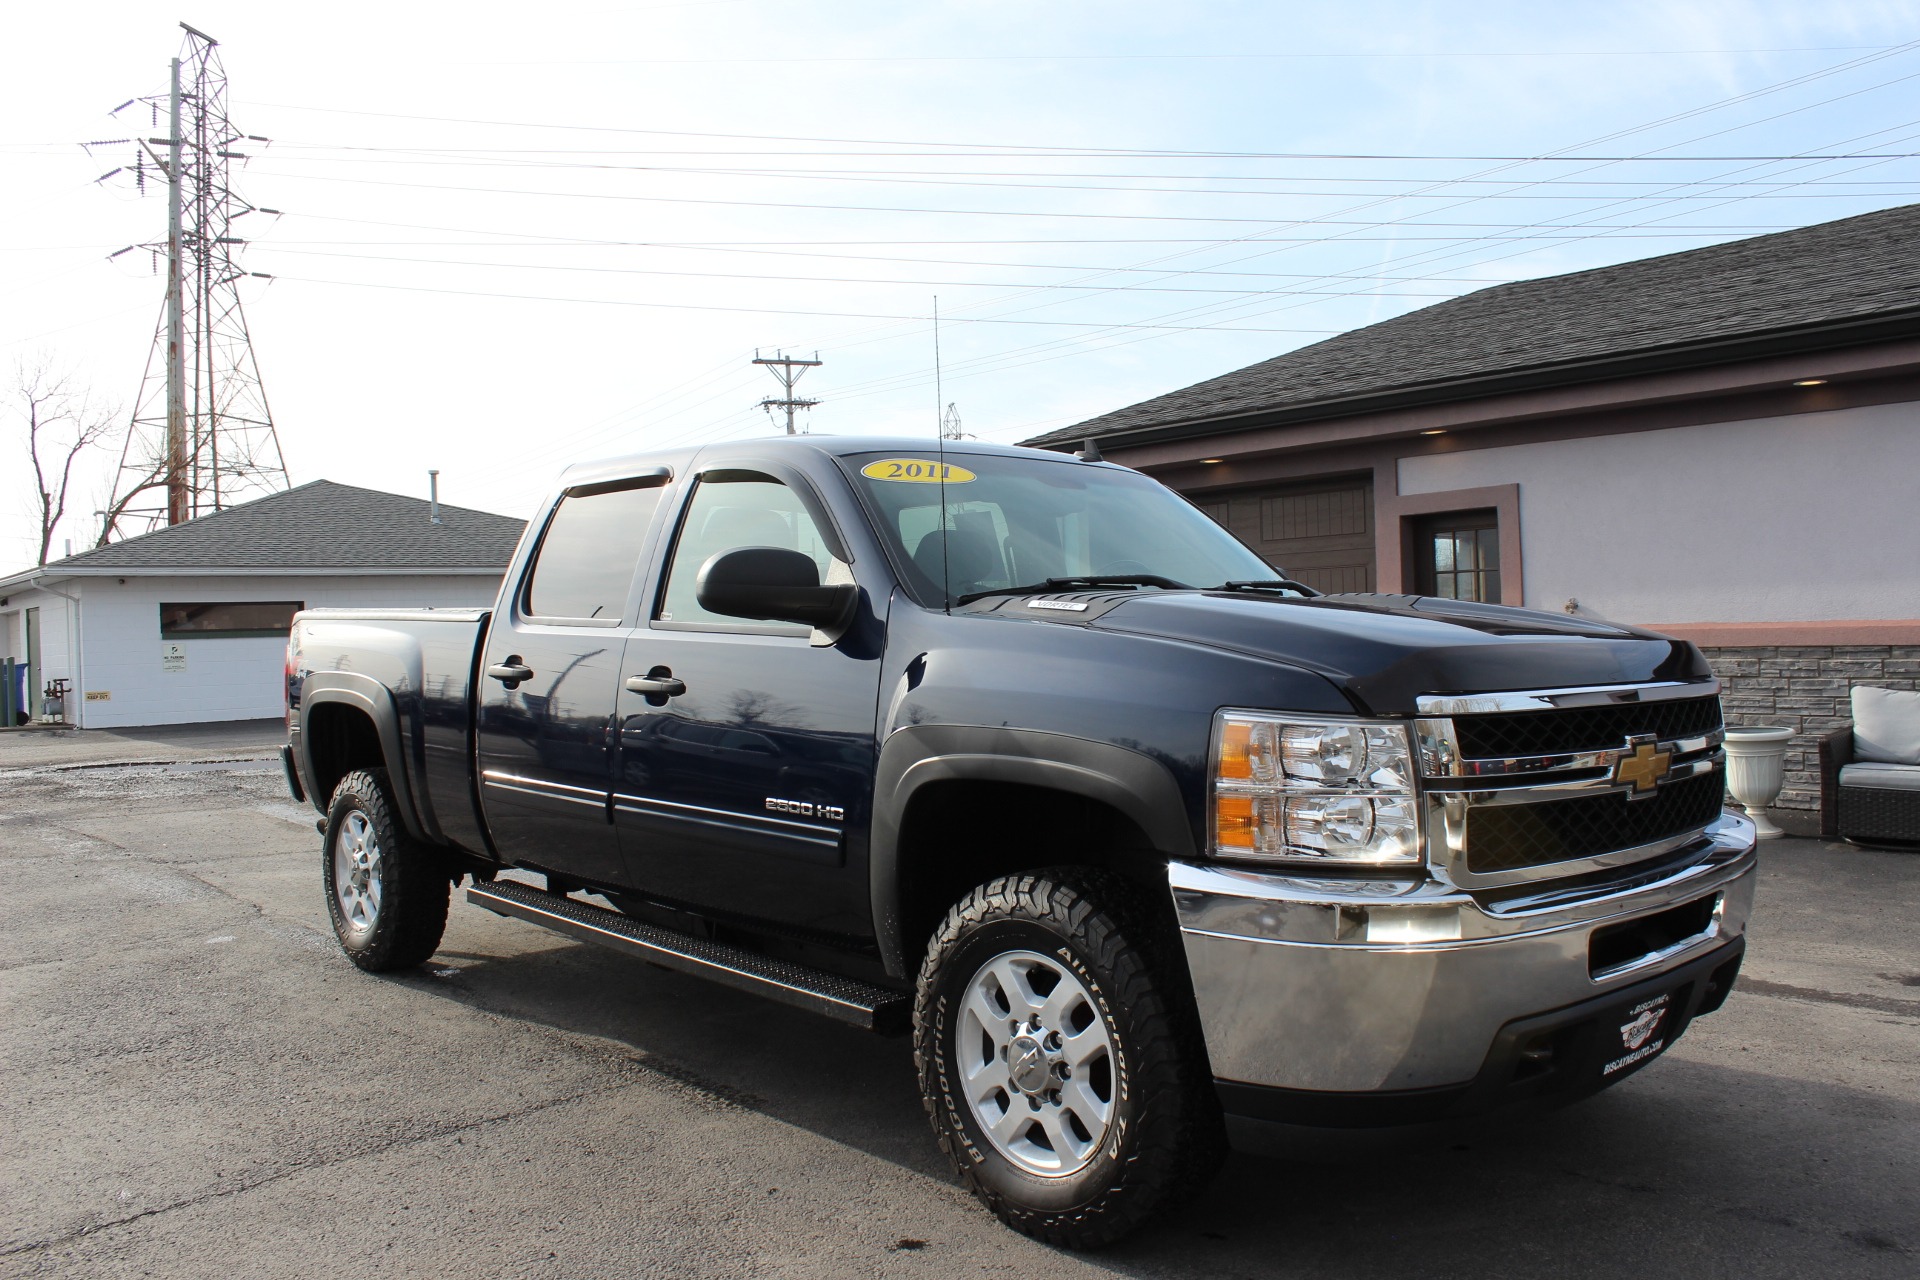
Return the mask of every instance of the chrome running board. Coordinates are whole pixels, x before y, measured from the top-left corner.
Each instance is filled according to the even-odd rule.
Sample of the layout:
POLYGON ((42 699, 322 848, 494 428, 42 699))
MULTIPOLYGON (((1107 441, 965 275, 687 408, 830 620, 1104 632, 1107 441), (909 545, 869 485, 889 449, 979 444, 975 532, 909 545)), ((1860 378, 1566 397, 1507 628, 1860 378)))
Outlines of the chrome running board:
POLYGON ((636 955, 651 963, 763 996, 867 1029, 884 1032, 905 1029, 912 1015, 910 995, 711 940, 694 938, 632 919, 614 911, 510 881, 470 884, 466 900, 503 916, 529 921, 560 933, 636 955))

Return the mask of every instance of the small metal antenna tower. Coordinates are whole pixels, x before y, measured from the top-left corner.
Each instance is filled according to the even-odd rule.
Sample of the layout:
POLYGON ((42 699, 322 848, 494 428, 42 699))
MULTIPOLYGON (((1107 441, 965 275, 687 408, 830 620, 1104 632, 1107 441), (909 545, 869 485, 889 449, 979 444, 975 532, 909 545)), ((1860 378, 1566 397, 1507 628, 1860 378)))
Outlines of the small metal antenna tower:
POLYGON ((770 415, 777 408, 785 410, 786 430, 787 435, 796 435, 795 410, 811 408, 820 402, 815 399, 800 399, 794 397, 794 386, 809 368, 817 367, 824 363, 818 357, 808 360, 789 358, 782 352, 772 359, 755 355, 754 363, 768 368, 781 383, 786 395, 780 399, 768 398, 759 403, 770 415))
POLYGON ((236 285, 250 274, 239 266, 234 221, 249 214, 278 212, 254 207, 234 193, 229 181, 230 162, 248 159, 235 145, 269 140, 240 133, 227 117, 227 80, 214 39, 182 22, 186 37, 180 56, 174 59, 169 93, 133 100, 117 110, 145 101, 157 127, 164 103, 167 136, 139 139, 132 175, 143 193, 149 168, 167 180, 168 232, 166 242, 143 245, 157 262, 165 255, 166 301, 131 420, 109 509, 104 513, 99 544, 202 516, 290 486, 236 285))

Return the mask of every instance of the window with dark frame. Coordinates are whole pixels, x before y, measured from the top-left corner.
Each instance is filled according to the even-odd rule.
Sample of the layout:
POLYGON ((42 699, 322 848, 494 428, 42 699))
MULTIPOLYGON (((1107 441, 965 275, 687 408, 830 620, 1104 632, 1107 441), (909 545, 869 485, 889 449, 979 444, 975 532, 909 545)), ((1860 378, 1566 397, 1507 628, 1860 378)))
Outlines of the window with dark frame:
POLYGON ((1416 590, 1421 594, 1445 598, 1491 603, 1501 602, 1499 529, 1496 511, 1488 509, 1432 515, 1417 521, 1414 529, 1416 590))
POLYGON ((701 607, 697 599, 697 574, 702 565, 719 553, 745 547, 762 546, 801 551, 813 559, 821 580, 825 582, 832 557, 826 541, 798 493, 774 476, 747 470, 717 470, 703 474, 686 504, 654 620, 683 628, 768 631, 805 635, 810 628, 772 622, 757 622, 714 614, 701 607))
POLYGON ((664 490, 665 476, 648 476, 608 483, 576 487, 567 491, 549 521, 527 577, 521 603, 524 614, 546 620, 614 625, 622 617, 649 527, 664 490))
POLYGON ((228 602, 162 602, 159 606, 161 638, 166 639, 251 638, 287 638, 294 615, 305 607, 301 601, 232 601, 228 602))

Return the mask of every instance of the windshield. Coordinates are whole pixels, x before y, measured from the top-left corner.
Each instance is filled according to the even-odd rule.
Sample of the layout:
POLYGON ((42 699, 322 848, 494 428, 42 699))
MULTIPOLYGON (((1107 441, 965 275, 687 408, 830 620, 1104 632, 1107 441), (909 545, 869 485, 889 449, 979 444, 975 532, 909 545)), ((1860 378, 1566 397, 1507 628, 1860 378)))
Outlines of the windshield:
POLYGON ((960 453, 948 454, 946 484, 941 485, 934 451, 919 454, 861 454, 842 459, 897 563, 905 567, 909 592, 921 603, 936 608, 972 594, 1066 578, 1157 578, 1187 586, 1217 586, 1228 581, 1272 579, 1276 572, 1247 547, 1174 492, 1138 473, 1072 461, 960 453), (945 492, 944 552, 940 535, 942 488, 945 492))

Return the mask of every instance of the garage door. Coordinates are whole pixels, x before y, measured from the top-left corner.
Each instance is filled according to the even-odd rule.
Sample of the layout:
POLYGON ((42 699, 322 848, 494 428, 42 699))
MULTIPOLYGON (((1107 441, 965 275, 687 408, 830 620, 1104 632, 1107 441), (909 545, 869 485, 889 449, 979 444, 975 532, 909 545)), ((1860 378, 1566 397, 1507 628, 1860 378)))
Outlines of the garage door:
POLYGON ((1272 565, 1299 581, 1324 592, 1362 592, 1375 590, 1375 562, 1372 489, 1370 479, 1344 479, 1194 496, 1203 511, 1247 542, 1272 565))

